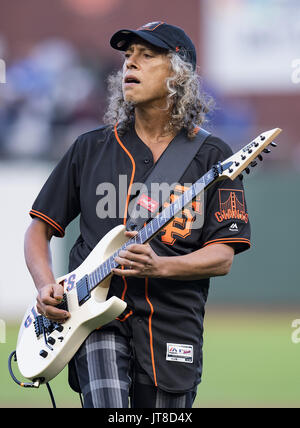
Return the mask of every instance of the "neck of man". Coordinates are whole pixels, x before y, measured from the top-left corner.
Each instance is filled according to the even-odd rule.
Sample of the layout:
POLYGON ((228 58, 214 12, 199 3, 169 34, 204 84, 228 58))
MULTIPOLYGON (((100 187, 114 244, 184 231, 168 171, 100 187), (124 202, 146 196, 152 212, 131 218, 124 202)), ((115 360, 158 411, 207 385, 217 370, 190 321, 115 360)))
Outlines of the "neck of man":
POLYGON ((170 121, 170 110, 164 110, 155 106, 142 106, 140 105, 135 107, 135 129, 137 134, 142 141, 150 147, 154 145, 165 145, 169 144, 176 135, 176 131, 168 130, 168 125, 170 121))

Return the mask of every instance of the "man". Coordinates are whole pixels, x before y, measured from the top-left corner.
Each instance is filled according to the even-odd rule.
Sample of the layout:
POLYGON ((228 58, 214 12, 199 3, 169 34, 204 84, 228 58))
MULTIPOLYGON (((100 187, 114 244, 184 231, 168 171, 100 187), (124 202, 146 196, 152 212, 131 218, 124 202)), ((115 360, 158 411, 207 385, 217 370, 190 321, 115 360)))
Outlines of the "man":
MULTIPOLYGON (((131 245, 116 258, 119 267, 115 269, 108 296, 116 295, 128 303, 124 313, 114 321, 90 334, 75 356, 74 360, 85 407, 127 407, 129 399, 131 407, 152 407, 169 408, 192 407, 202 370, 202 341, 204 309, 209 287, 209 277, 229 274, 234 255, 250 247, 250 230, 243 189, 240 179, 210 188, 205 194, 204 202, 198 199, 184 209, 182 216, 175 217, 148 245, 131 245), (192 227, 204 213, 204 224, 192 227)), ((64 291, 55 281, 51 266, 50 240, 52 236, 63 236, 65 227, 80 213, 80 235, 70 253, 70 271, 79 266, 102 237, 116 225, 126 222, 133 183, 143 183, 168 145, 179 135, 188 141, 194 138, 197 127, 203 124, 210 103, 201 93, 196 67, 196 55, 194 45, 182 29, 162 22, 154 22, 135 30, 121 30, 111 38, 112 47, 125 52, 123 71, 110 79, 110 101, 105 119, 108 125, 80 136, 62 159, 49 178, 36 200, 30 213, 33 219, 25 238, 25 254, 28 267, 38 290, 37 307, 40 313, 58 322, 64 322, 71 314, 56 307, 64 291), (111 183, 117 195, 126 177, 127 195, 116 201, 116 210, 104 219, 103 211, 101 183, 111 183)), ((200 148, 176 187, 173 199, 184 191, 187 183, 194 183, 214 165, 230 156, 232 152, 222 140, 210 135, 200 148)), ((134 236, 134 232, 126 232, 128 237, 134 236)))

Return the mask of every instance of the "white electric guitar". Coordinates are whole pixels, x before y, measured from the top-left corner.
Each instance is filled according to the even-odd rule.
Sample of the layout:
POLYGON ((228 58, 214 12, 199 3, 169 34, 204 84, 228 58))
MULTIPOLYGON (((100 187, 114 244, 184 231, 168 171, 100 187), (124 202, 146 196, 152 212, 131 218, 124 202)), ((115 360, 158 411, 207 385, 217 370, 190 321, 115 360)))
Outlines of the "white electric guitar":
POLYGON ((37 312, 36 301, 32 302, 25 314, 19 333, 16 354, 19 370, 24 377, 31 380, 36 387, 53 379, 68 363, 89 334, 95 329, 110 322, 120 315, 126 309, 126 303, 115 296, 107 299, 107 295, 112 275, 111 270, 118 266, 114 259, 122 249, 133 243, 143 244, 149 242, 180 211, 200 193, 217 181, 229 178, 233 180, 245 170, 249 173, 249 167, 257 165, 256 158, 262 160, 262 152, 267 153, 271 151, 266 147, 270 144, 276 146, 273 140, 282 131, 278 127, 262 134, 226 160, 215 165, 201 178, 171 204, 145 225, 134 238, 129 239, 125 237, 123 225, 117 226, 104 236, 83 263, 75 270, 57 279, 56 282, 64 285, 64 301, 57 306, 70 311, 71 317, 63 324, 54 323, 37 312))

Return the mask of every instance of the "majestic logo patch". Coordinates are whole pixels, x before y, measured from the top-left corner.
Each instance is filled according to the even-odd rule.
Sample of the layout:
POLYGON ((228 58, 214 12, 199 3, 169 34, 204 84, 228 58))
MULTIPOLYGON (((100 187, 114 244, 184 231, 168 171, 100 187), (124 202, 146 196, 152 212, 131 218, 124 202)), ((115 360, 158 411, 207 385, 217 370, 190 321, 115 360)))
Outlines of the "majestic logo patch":
POLYGON ((237 225, 236 223, 232 223, 230 227, 229 228, 230 231, 234 232, 238 232, 238 230, 239 230, 237 225))
POLYGON ((171 361, 183 362, 188 363, 193 363, 193 345, 167 343, 167 345, 166 360, 171 361))
POLYGON ((244 194, 243 190, 231 189, 219 189, 219 211, 215 212, 215 217, 219 223, 225 221, 225 220, 236 219, 243 221, 246 223, 248 222, 248 215, 245 211, 245 205, 244 194))

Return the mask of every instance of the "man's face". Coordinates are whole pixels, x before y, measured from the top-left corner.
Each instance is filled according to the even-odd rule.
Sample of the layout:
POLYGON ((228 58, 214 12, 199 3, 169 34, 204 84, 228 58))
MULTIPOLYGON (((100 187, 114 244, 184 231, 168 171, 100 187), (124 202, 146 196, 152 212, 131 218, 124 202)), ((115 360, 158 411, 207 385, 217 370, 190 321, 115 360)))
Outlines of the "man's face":
POLYGON ((170 62, 165 50, 160 50, 145 42, 137 40, 130 44, 125 53, 125 59, 123 67, 123 76, 122 87, 125 100, 133 102, 137 105, 146 104, 156 106, 165 107, 167 93, 166 80, 171 74, 170 62))

